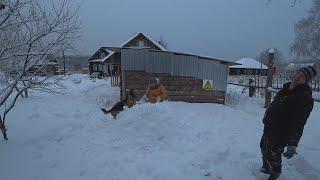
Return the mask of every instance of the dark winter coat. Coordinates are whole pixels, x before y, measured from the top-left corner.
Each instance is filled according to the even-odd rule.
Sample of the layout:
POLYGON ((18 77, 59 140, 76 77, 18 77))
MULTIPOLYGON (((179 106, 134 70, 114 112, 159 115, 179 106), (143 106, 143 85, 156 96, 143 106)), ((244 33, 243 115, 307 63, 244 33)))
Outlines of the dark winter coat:
POLYGON ((312 97, 312 91, 310 87, 306 84, 300 85, 292 89, 289 89, 291 83, 286 83, 283 88, 278 92, 273 101, 268 108, 265 113, 263 121, 264 125, 264 135, 269 138, 271 143, 276 146, 280 146, 283 147, 287 145, 297 146, 302 135, 304 127, 309 116, 313 108, 314 101, 312 97))

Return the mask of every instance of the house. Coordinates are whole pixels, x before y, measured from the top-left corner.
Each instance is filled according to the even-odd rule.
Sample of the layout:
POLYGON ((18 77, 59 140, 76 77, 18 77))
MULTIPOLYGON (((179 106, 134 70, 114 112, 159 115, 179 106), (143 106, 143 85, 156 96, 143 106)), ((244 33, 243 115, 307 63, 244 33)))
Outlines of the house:
POLYGON ((208 57, 191 54, 177 52, 148 49, 125 48, 121 48, 121 97, 124 98, 126 91, 133 89, 138 98, 141 98, 146 92, 148 86, 148 82, 151 77, 159 78, 160 82, 166 87, 169 101, 181 101, 193 103, 217 103, 224 104, 227 89, 228 69, 230 65, 239 65, 239 64, 229 61, 208 57))
POLYGON ((26 74, 31 75, 41 76, 54 75, 58 75, 59 66, 57 62, 57 60, 51 60, 48 62, 41 62, 31 67, 26 73, 26 74))
POLYGON ((90 75, 94 73, 96 74, 97 73, 100 75, 98 76, 110 75, 114 75, 119 74, 120 70, 120 61, 121 57, 120 52, 117 52, 113 51, 106 47, 101 47, 88 61, 88 65, 89 73, 90 75))
POLYGON ((243 58, 235 62, 241 65, 238 65, 230 66, 229 73, 230 76, 249 75, 254 75, 267 76, 268 71, 268 67, 265 65, 252 58, 243 58))
MULTIPOLYGON (((108 75, 119 75, 121 71, 120 65, 121 59, 121 52, 118 48, 106 47, 102 47, 88 60, 89 68, 89 74, 96 73, 98 73, 100 77, 101 76, 108 75)), ((138 33, 120 45, 120 48, 133 48, 142 49, 147 48, 162 51, 166 51, 166 48, 145 34, 143 33, 138 33)))

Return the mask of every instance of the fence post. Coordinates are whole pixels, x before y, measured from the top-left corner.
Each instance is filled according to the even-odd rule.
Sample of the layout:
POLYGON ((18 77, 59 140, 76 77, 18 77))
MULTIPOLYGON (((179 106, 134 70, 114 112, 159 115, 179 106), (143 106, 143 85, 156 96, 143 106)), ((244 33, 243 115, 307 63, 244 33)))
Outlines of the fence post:
POLYGON ((253 96, 255 92, 255 85, 253 84, 254 82, 254 80, 250 78, 249 81, 249 97, 253 97, 253 96))
POLYGON ((111 85, 114 86, 114 77, 115 76, 111 75, 111 85))
POLYGON ((272 87, 273 75, 273 71, 274 61, 273 63, 275 51, 274 49, 269 49, 269 53, 268 66, 268 73, 266 85, 265 94, 265 108, 267 108, 271 102, 272 95, 270 91, 268 91, 268 88, 272 87))

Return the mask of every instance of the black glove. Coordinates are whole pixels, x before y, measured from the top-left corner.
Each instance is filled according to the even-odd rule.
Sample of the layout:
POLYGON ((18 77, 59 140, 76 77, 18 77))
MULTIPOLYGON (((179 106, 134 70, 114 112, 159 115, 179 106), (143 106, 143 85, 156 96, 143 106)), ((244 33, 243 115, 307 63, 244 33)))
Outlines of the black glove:
POLYGON ((296 153, 297 155, 296 148, 295 146, 287 146, 287 149, 285 153, 282 154, 288 159, 291 159, 296 153))

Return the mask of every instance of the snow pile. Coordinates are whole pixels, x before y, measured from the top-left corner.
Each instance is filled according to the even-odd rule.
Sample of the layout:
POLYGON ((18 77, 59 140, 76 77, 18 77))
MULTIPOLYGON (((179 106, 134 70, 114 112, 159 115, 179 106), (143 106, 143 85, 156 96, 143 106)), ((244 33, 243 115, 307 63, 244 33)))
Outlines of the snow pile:
POLYGON ((115 122, 110 116, 105 117, 107 132, 101 132, 100 136, 105 137, 98 139, 93 143, 103 147, 103 152, 108 151, 99 155, 101 157, 94 162, 99 167, 108 162, 108 168, 103 168, 104 173, 101 177, 107 177, 111 175, 110 179, 126 179, 128 174, 136 179, 196 179, 203 178, 206 173, 211 172, 213 178, 236 179, 239 173, 246 172, 243 177, 250 180, 251 174, 251 169, 258 164, 258 145, 253 148, 241 142, 244 138, 257 145, 261 131, 255 131, 261 122, 253 120, 253 116, 221 105, 213 104, 193 104, 173 102, 165 102, 157 105, 144 104, 138 105, 121 113, 115 122), (242 130, 243 119, 247 119, 251 123, 246 126, 246 131, 242 130), (234 173, 226 173, 227 166, 229 171, 234 173), (233 153, 236 148, 238 153, 233 153), (111 165, 116 163, 116 167, 111 165), (241 134, 242 138, 238 138, 241 134), (233 146, 237 143, 237 147, 233 146))
MULTIPOLYGON (((110 81, 100 80, 94 82, 84 75, 74 75, 63 82, 68 89, 68 93, 61 95, 46 95, 40 94, 19 101, 15 109, 8 117, 9 137, 9 142, 0 142, 0 160, 1 178, 13 180, 24 179, 75 179, 79 180, 96 179, 100 180, 109 179, 137 179, 141 180, 158 179, 223 179, 227 180, 240 179, 266 179, 266 176, 258 172, 261 162, 259 143, 263 127, 262 120, 264 112, 262 99, 256 98, 249 98, 247 94, 242 94, 240 89, 235 86, 228 86, 228 92, 227 105, 209 104, 195 104, 179 102, 163 102, 159 104, 139 104, 120 113, 117 120, 113 120, 111 116, 102 114, 99 109, 103 106, 112 107, 119 99, 119 88, 110 87, 110 81), (80 78, 82 83, 76 84, 72 82, 73 78, 80 78), (204 175, 210 173, 210 177, 204 175)), ((281 179, 320 179, 320 168, 318 156, 320 151, 318 139, 320 138, 319 127, 320 106, 316 102, 315 109, 311 115, 299 147, 297 156, 292 160, 284 160, 284 170, 281 179)))
POLYGON ((236 63, 238 63, 242 65, 238 65, 230 66, 230 68, 238 68, 255 69, 268 69, 268 67, 266 65, 262 64, 256 60, 252 58, 243 58, 241 59, 236 61, 236 63))

